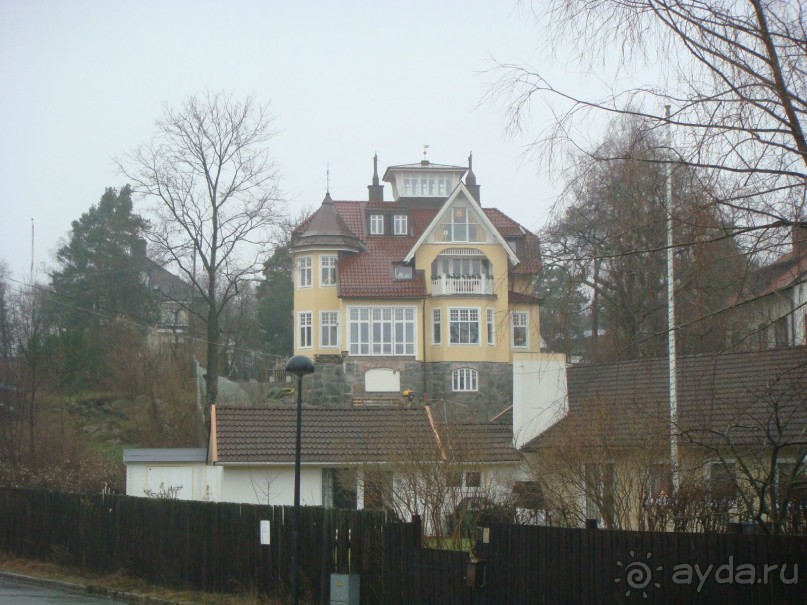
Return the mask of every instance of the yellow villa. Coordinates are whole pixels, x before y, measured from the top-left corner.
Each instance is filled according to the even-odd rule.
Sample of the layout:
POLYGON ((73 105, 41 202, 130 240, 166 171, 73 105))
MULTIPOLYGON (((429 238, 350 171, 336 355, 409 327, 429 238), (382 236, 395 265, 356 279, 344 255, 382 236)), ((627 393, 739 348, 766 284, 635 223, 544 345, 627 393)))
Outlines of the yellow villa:
POLYGON ((314 381, 319 405, 391 405, 413 401, 442 406, 442 413, 488 418, 512 402, 512 363, 514 353, 540 352, 539 299, 533 295, 533 278, 540 266, 537 236, 497 209, 482 206, 470 156, 467 167, 423 162, 388 167, 382 179, 391 186, 392 200, 385 200, 376 158, 367 201, 334 201, 328 192, 320 207, 293 232, 295 353, 309 356, 318 363, 314 381))

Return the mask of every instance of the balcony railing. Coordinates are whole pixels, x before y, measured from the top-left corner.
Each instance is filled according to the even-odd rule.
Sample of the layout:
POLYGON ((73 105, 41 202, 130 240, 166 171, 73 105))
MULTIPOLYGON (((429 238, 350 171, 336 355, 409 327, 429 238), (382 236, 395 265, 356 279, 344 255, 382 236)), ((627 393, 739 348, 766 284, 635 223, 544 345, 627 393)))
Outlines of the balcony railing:
POLYGON ((439 275, 432 277, 432 295, 490 295, 494 294, 493 277, 484 275, 476 276, 439 275))

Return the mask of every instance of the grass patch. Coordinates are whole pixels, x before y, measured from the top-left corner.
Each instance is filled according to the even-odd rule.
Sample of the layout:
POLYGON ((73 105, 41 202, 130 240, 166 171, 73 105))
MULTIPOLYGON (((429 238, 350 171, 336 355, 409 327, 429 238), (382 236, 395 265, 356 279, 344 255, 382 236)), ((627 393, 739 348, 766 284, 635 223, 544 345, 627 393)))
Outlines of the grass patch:
POLYGON ((177 590, 151 584, 144 580, 119 573, 112 575, 96 575, 82 572, 73 568, 53 563, 18 558, 0 552, 0 571, 15 573, 35 578, 61 581, 84 586, 100 587, 111 591, 126 592, 174 602, 203 605, 281 605, 281 600, 268 600, 260 595, 254 590, 245 590, 238 594, 228 594, 208 593, 190 590, 177 590))

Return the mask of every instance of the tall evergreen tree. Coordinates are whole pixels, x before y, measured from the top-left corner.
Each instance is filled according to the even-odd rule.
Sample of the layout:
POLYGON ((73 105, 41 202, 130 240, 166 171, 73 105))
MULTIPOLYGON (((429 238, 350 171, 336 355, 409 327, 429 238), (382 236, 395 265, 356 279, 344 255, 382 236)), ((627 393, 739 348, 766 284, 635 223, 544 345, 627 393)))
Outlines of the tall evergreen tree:
POLYGON ((120 191, 108 187, 99 202, 73 222, 68 242, 58 250, 56 258, 61 268, 51 273, 52 286, 51 309, 54 321, 59 328, 51 340, 51 348, 61 361, 60 368, 60 381, 63 386, 85 386, 99 378, 104 352, 104 327, 112 324, 112 319, 123 316, 141 323, 149 322, 156 318, 154 302, 147 285, 142 277, 142 259, 131 253, 148 223, 133 211, 130 186, 125 186, 120 191))
POLYGON ((266 261, 263 272, 265 279, 258 287, 258 317, 265 342, 263 349, 268 353, 281 356, 290 356, 293 352, 293 298, 292 261, 288 244, 276 246, 271 257, 266 261))
POLYGON ((51 273, 52 288, 56 296, 54 302, 62 308, 60 314, 63 327, 84 327, 97 326, 109 317, 122 315, 139 320, 151 320, 153 311, 152 300, 147 286, 141 278, 141 261, 131 252, 147 226, 146 221, 132 210, 131 188, 127 185, 119 191, 108 187, 97 205, 93 206, 77 220, 73 221, 68 243, 58 250, 56 257, 61 269, 51 273))

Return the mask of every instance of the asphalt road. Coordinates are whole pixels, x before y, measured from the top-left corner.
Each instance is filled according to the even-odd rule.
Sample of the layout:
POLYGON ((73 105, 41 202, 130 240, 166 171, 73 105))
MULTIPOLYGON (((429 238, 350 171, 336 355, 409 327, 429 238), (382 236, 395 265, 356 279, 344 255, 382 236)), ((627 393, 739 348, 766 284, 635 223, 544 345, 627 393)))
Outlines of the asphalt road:
POLYGON ((0 604, 7 605, 120 605, 120 602, 100 597, 93 596, 71 591, 56 587, 45 586, 0 576, 0 604))

